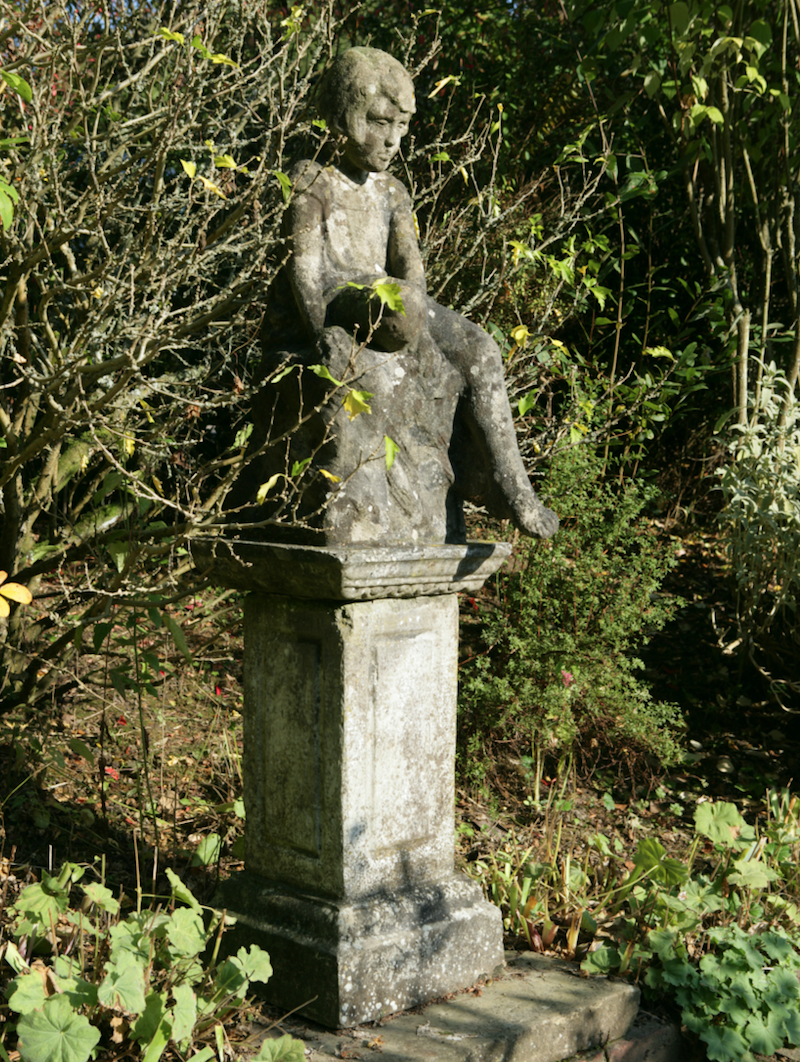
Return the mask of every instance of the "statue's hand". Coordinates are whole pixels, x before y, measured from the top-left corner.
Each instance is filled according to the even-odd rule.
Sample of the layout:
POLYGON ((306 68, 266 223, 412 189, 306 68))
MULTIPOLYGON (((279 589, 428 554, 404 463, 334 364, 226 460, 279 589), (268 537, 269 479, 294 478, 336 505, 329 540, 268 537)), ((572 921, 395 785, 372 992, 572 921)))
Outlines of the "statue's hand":
POLYGON ((340 326, 333 326, 322 329, 317 335, 316 342, 320 363, 324 365, 337 380, 342 379, 346 373, 350 360, 353 347, 352 337, 340 326))
POLYGON ((531 490, 529 494, 523 495, 514 500, 511 506, 513 513, 513 521, 522 533, 531 537, 550 538, 557 532, 559 525, 559 519, 555 512, 545 507, 531 490))

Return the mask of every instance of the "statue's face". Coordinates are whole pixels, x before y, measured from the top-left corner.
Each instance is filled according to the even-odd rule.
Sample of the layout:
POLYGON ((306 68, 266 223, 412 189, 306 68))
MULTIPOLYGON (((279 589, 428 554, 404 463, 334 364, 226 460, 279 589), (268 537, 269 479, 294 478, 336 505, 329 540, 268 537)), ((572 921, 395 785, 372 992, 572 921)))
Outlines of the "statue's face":
POLYGON ((360 171, 379 172, 386 170, 399 149, 401 140, 408 130, 414 106, 409 100, 409 110, 395 103, 386 96, 376 95, 367 105, 349 116, 344 155, 348 163, 360 171))

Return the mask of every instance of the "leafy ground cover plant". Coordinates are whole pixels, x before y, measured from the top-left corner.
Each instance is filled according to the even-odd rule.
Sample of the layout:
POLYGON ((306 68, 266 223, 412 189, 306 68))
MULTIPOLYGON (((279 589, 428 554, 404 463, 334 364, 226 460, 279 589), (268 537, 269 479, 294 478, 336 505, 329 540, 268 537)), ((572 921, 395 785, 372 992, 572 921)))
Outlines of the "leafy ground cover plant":
MULTIPOLYGON (((23 1062, 86 1062, 104 1047, 155 1062, 170 1048, 193 1062, 206 1062, 227 1052, 224 1020, 241 1007, 252 984, 266 982, 273 973, 267 953, 254 945, 221 959, 220 948, 226 915, 203 910, 191 891, 170 868, 165 871, 172 891, 167 903, 121 915, 121 903, 101 880, 85 881, 84 868, 68 862, 56 876, 43 871, 41 880, 24 888, 11 909, 10 931, 3 947, 5 992, 13 1021, 4 1024, 0 1054, 8 1062, 10 1049, 16 1049, 23 1062), (73 885, 83 893, 80 903, 70 905, 73 885)), ((266 1041, 257 1058, 263 1062, 303 1062, 303 1045, 287 1037, 266 1041)))
POLYGON ((599 975, 615 974, 639 981, 650 998, 674 1003, 684 1025, 702 1041, 708 1058, 720 1062, 753 1062, 754 1054, 771 1055, 787 1043, 799 1044, 800 896, 797 865, 800 854, 800 806, 788 788, 767 793, 765 821, 756 829, 729 800, 704 800, 696 805, 692 840, 682 859, 669 854, 655 835, 640 837, 634 847, 600 833, 588 834, 581 859, 547 820, 544 843, 522 846, 513 835, 489 857, 466 864, 502 911, 508 939, 537 950, 557 949, 581 961, 584 973, 599 975))
POLYGON ((635 649, 666 623, 673 607, 657 595, 662 580, 672 563, 670 554, 657 539, 643 514, 654 493, 648 486, 628 479, 619 487, 603 478, 603 457, 585 445, 556 455, 543 493, 557 509, 562 521, 558 536, 546 543, 533 543, 520 552, 517 570, 497 577, 495 595, 479 615, 481 641, 462 669, 460 683, 460 751, 462 771, 474 782, 485 777, 497 746, 513 747, 529 766, 535 784, 545 758, 562 761, 576 753, 588 761, 609 754, 628 772, 654 754, 663 764, 675 756, 674 734, 681 718, 675 705, 654 700, 636 673, 642 666, 635 649))

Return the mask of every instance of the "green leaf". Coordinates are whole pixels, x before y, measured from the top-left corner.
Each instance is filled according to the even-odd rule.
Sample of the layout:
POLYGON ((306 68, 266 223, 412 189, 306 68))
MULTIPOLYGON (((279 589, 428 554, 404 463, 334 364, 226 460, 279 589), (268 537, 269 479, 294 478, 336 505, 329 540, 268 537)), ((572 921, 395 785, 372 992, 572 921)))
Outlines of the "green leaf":
POLYGON ((261 485, 256 493, 256 503, 260 505, 264 504, 269 493, 277 483, 283 474, 281 473, 274 473, 267 481, 261 485))
POLYGON ((156 1034, 166 1013, 166 1003, 164 994, 152 992, 147 995, 143 1012, 136 1022, 132 1025, 130 1034, 133 1039, 141 1043, 150 1042, 156 1034))
POLYGON ((293 464, 291 472, 291 477, 295 477, 301 475, 303 471, 307 468, 311 461, 311 456, 302 460, 296 461, 293 464))
POLYGON ((730 883, 753 889, 761 889, 767 887, 771 881, 776 880, 781 876, 762 861, 741 859, 733 861, 734 872, 729 872, 726 877, 730 883))
POLYGON ((275 384, 283 379, 292 372, 299 368, 298 364, 294 363, 284 367, 271 378, 270 383, 275 384))
POLYGON ((726 1026, 714 1026, 703 1023, 702 1028, 692 1028, 707 1045, 706 1054, 710 1062, 737 1062, 750 1058, 747 1044, 743 1037, 736 1031, 726 1026))
POLYGON ((661 86, 661 76, 656 70, 651 70, 645 75, 644 82, 644 87, 647 95, 652 98, 657 94, 661 86))
POLYGON ((245 446, 253 431, 254 427, 253 422, 247 424, 237 432, 234 442, 234 448, 239 449, 245 446))
POLYGON ((0 188, 0 219, 4 229, 8 229, 11 225, 13 221, 14 206, 5 189, 0 188))
POLYGON ((85 1016, 74 1011, 68 999, 62 995, 56 995, 47 1000, 42 1010, 22 1016, 17 1025, 19 1051, 23 1062, 87 1062, 100 1039, 100 1030, 92 1026, 85 1016))
POLYGON ((254 1057, 254 1062, 304 1062, 305 1058, 304 1046, 302 1042, 287 1035, 275 1038, 268 1038, 263 1041, 258 1053, 254 1057))
POLYGON ((292 183, 288 175, 281 171, 275 170, 273 172, 281 188, 283 198, 285 203, 288 203, 291 197, 292 191, 292 183))
POLYGON ((163 612, 164 622, 170 633, 177 648, 189 663, 194 662, 181 627, 169 613, 163 612))
POLYGON ((188 905, 196 910, 200 910, 200 905, 189 888, 185 885, 174 871, 167 867, 165 872, 170 884, 173 898, 188 905))
POLYGON ((698 805, 695 812, 695 825, 697 832, 711 840, 726 847, 735 847, 740 832, 745 825, 745 821, 734 804, 722 801, 712 802, 708 801, 698 805))
POLYGON ((112 914, 118 914, 120 906, 119 902, 114 896, 110 889, 99 883, 91 883, 82 887, 83 891, 90 901, 103 911, 112 914))
POLYGON ((9 86, 13 90, 19 94, 25 102, 32 103, 32 89, 28 82, 20 76, 12 72, 4 70, 0 70, 0 76, 9 86))
POLYGON ((520 416, 525 416, 530 410, 536 406, 538 398, 538 392, 532 391, 518 401, 518 412, 520 416))
POLYGON ((387 471, 391 468, 399 451, 399 446, 387 435, 384 436, 385 446, 385 464, 387 471))
POLYGON ((164 27, 159 29, 159 34, 166 40, 175 42, 182 45, 186 42, 183 34, 179 32, 174 32, 164 27))
POLYGON ((219 857, 222 845, 222 840, 219 834, 213 833, 203 838, 199 844, 192 858, 192 866, 209 866, 216 863, 219 857))
POLYGON ((771 1056, 785 1043, 781 1021, 775 1021, 772 1014, 766 1024, 759 1015, 755 1014, 751 1018, 745 1029, 745 1036, 751 1050, 763 1055, 771 1056))
POLYGON ((724 125, 724 117, 721 111, 716 106, 709 106, 704 110, 707 116, 715 125, 724 125))
POLYGON ((175 1005, 172 1011, 172 1036, 175 1042, 179 1044, 189 1039, 194 1028, 197 1018, 197 996, 188 984, 182 983, 175 986, 173 990, 173 996, 175 1000, 175 1005))
POLYGON ((606 975, 619 967, 620 963, 619 951, 613 945, 605 944, 589 953, 581 965, 581 970, 591 974, 599 974, 606 975))
POLYGON ((32 883, 24 889, 17 899, 13 908, 18 912, 39 921, 49 929, 51 921, 56 922, 60 914, 66 911, 68 903, 68 892, 59 883, 57 879, 43 871, 41 883, 32 883))
POLYGON ((215 155, 213 158, 214 165, 218 168, 229 169, 236 169, 237 165, 233 157, 227 154, 220 155, 215 155))
POLYGON ((42 977, 38 972, 22 973, 12 981, 6 991, 10 1009, 20 1014, 26 1014, 41 1008, 48 997, 45 992, 42 977))
POLYGON ((399 313, 405 316, 405 311, 401 293, 401 289, 399 284, 394 282, 390 282, 387 277, 373 282, 371 286, 374 293, 380 300, 381 304, 389 308, 391 311, 399 313))
POLYGON ((106 974, 98 988, 98 1001, 109 1009, 121 1011, 130 1014, 141 1015, 145 1008, 144 977, 143 965, 125 961, 119 964, 114 963, 106 965, 106 974))
POLYGON ((172 1024, 169 1016, 165 1016, 159 1024, 142 1057, 142 1062, 158 1062, 169 1042, 171 1038, 172 1024))
POLYGON ((183 907, 175 910, 172 915, 167 927, 167 935, 170 951, 182 957, 194 958, 206 946, 207 936, 201 912, 193 908, 183 907))
POLYGON ((350 390, 344 400, 343 406, 351 422, 362 413, 371 414, 371 409, 368 400, 374 396, 371 392, 356 390, 350 390))
POLYGON ((337 386, 341 386, 342 381, 338 380, 332 376, 329 370, 326 366, 319 364, 309 365, 309 370, 319 377, 328 380, 337 386))
POLYGON ((86 760, 89 764, 94 765, 94 755, 91 749, 82 741, 76 738, 71 738, 68 742, 68 746, 72 752, 86 760))

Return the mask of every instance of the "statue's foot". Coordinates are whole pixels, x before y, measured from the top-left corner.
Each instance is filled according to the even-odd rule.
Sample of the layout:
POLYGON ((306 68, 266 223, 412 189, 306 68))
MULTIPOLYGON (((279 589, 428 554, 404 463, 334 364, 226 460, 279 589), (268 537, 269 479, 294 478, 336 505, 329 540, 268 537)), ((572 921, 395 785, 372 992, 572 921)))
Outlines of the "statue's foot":
POLYGON ((559 526, 559 519, 555 512, 545 507, 532 490, 515 498, 511 503, 512 519, 516 527, 524 534, 531 537, 548 538, 555 534, 559 526))

